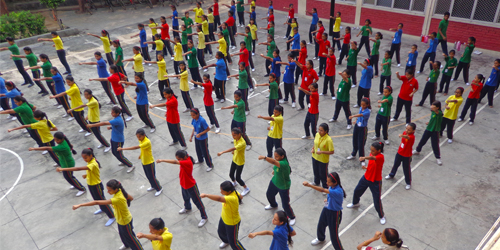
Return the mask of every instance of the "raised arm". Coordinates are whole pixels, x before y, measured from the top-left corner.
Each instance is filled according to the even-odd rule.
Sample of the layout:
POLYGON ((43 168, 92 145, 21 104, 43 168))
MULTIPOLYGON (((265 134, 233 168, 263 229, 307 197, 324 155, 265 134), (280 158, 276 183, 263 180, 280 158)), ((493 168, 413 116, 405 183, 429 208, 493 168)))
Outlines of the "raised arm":
POLYGON ((301 184, 303 184, 303 186, 312 188, 313 189, 317 191, 322 192, 329 194, 329 190, 321 187, 319 186, 315 186, 310 184, 309 182, 305 181, 301 184))
POLYGON ((271 164, 276 165, 274 166, 280 167, 280 162, 275 159, 274 158, 260 155, 258 158, 260 160, 264 160, 271 164))
POLYGON ((158 159, 157 158, 156 163, 161 163, 163 162, 171 164, 180 165, 179 161, 177 160, 162 159, 158 159))

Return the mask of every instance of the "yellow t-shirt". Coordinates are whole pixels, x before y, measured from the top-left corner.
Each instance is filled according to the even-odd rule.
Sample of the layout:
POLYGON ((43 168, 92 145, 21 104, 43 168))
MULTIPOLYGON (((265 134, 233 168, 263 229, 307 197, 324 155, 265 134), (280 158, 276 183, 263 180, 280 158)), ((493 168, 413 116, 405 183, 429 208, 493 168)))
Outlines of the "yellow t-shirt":
POLYGON ((246 143, 242 136, 239 140, 234 140, 234 147, 237 149, 233 151, 233 162, 240 166, 243 166, 245 163, 245 155, 246 143))
POLYGON ((227 53, 226 50, 227 44, 224 38, 222 38, 218 40, 219 46, 219 51, 223 53, 225 57, 226 55, 227 57, 227 53))
POLYGON ((256 25, 254 23, 253 25, 249 24, 248 25, 250 28, 252 36, 252 39, 255 40, 256 38, 256 33, 258 29, 256 25))
POLYGON ((144 68, 142 64, 143 62, 143 58, 141 54, 140 53, 133 56, 134 62, 134 71, 137 72, 144 72, 144 68))
POLYGON ((458 98, 454 95, 452 95, 448 97, 446 101, 458 100, 456 101, 458 102, 449 102, 447 103, 450 108, 451 109, 445 109, 443 113, 443 117, 452 120, 456 120, 457 118, 459 108, 463 101, 463 99, 462 97, 458 97, 458 98))
POLYGON ((180 85, 179 87, 181 91, 189 91, 188 78, 188 72, 189 71, 185 70, 181 73, 180 72, 181 77, 180 78, 180 85))
POLYGON ((154 158, 152 152, 152 148, 150 140, 146 137, 141 141, 138 142, 141 144, 139 144, 141 151, 140 158, 143 166, 144 165, 148 165, 154 163, 154 158))
POLYGON ((171 245, 173 236, 172 235, 165 226, 164 231, 161 236, 162 237, 162 241, 154 240, 150 242, 152 242, 153 250, 171 250, 171 245))
POLYGON ((335 24, 334 22, 333 32, 340 32, 340 29, 341 19, 342 18, 338 17, 336 18, 335 19, 335 24))
POLYGON ((198 45, 197 49, 205 49, 206 45, 205 44, 205 37, 203 33, 204 32, 198 32, 198 45))
POLYGON ((207 20, 203 21, 202 22, 202 30, 204 35, 209 35, 209 25, 207 21, 207 20))
POLYGON ((292 38, 295 34, 294 33, 294 28, 297 27, 297 23, 291 23, 290 25, 291 29, 290 35, 292 38))
POLYGON ((157 34, 157 29, 153 28, 156 27, 158 27, 158 24, 156 23, 152 23, 148 24, 148 25, 151 29, 153 37, 155 34, 157 34))
POLYGON ((64 48, 62 40, 58 35, 56 38, 52 38, 53 41, 55 45, 55 49, 58 50, 63 50, 64 48))
POLYGON ((282 127, 283 129, 283 119, 282 115, 275 117, 275 115, 271 115, 274 119, 274 121, 271 121, 270 125, 270 129, 268 133, 268 136, 275 139, 281 139, 283 134, 282 127))
POLYGON ((168 74, 166 68, 166 63, 164 59, 161 59, 163 60, 157 62, 158 68, 158 75, 157 73, 158 80, 165 80, 169 78, 164 76, 168 74))
POLYGON ((334 147, 333 142, 331 138, 328 134, 325 134, 322 138, 319 133, 316 133, 314 141, 314 152, 312 155, 313 158, 323 163, 328 163, 330 155, 326 154, 321 154, 319 155, 315 153, 318 151, 334 151, 334 147))
POLYGON ((255 1, 252 1, 250 6, 253 7, 257 6, 256 5, 255 1))
POLYGON ((183 52, 181 43, 176 43, 174 47, 175 54, 174 55, 174 61, 183 61, 182 52, 183 52))
POLYGON ((87 105, 88 109, 88 120, 91 122, 95 123, 100 121, 100 117, 99 104, 97 100, 93 97, 88 101, 87 105))
POLYGON ((111 199, 112 205, 114 209, 114 213, 116 220, 117 223, 121 225, 126 225, 130 223, 132 219, 132 216, 128 208, 127 201, 127 200, 124 196, 121 190, 119 190, 119 191, 115 193, 113 197, 111 199))
POLYGON ((213 13, 210 13, 207 15, 208 23, 214 23, 214 18, 213 13))
POLYGON ((156 51, 162 51, 164 46, 164 45, 163 41, 159 39, 160 40, 156 40, 154 41, 156 45, 156 51))
POLYGON ((204 12, 202 8, 195 8, 193 9, 194 11, 196 16, 195 17, 195 22, 197 23, 201 23, 202 21, 201 16, 205 15, 204 14, 204 12))
MULTIPOLYGON (((47 123, 47 120, 43 119, 35 123, 32 123, 31 126, 32 129, 36 129, 43 143, 46 143, 51 141, 54 139, 50 131, 50 129, 47 123)), ((49 121, 53 128, 56 126, 49 120, 49 121)))
POLYGON ((239 223, 241 219, 239 213, 239 200, 237 195, 235 191, 232 193, 224 196, 226 202, 222 203, 222 208, 221 217, 223 221, 226 225, 235 225, 239 223))
POLYGON ((87 184, 92 186, 97 185, 101 183, 100 174, 99 164, 97 163, 95 158, 94 158, 89 162, 87 164, 88 171, 87 169, 86 172, 87 177, 86 178, 87 184))
MULTIPOLYGON (((67 95, 70 97, 71 101, 71 108, 74 108, 83 105, 83 103, 81 97, 80 89, 78 87, 76 83, 75 83, 67 90, 66 91, 67 95)), ((74 110, 77 111, 82 111, 84 110, 83 106, 82 108, 76 109, 74 110)))
POLYGON ((103 44, 104 52, 107 53, 111 53, 112 51, 110 47, 110 42, 108 37, 100 37, 101 40, 103 44))

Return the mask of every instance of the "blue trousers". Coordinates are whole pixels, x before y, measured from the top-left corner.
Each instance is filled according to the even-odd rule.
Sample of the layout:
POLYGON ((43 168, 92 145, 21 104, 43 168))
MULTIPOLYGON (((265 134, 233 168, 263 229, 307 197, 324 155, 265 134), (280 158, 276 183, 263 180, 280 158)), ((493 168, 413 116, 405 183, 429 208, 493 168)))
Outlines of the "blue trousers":
POLYGON ((384 214, 382 205, 381 200, 381 189, 382 183, 381 181, 377 181, 373 182, 369 181, 363 176, 362 176, 357 185, 354 191, 353 202, 353 204, 358 204, 360 200, 360 198, 368 188, 369 188, 372 194, 374 205, 375 208, 379 216, 379 218, 383 218, 384 214))
POLYGON ((339 234, 338 229, 342 219, 342 211, 337 211, 329 210, 328 208, 324 207, 322 211, 318 222, 317 231, 317 236, 318 240, 323 241, 326 239, 325 231, 327 226, 329 227, 330 237, 332 245, 335 250, 343 250, 343 248, 339 238, 339 234))
POLYGON ((233 250, 245 250, 241 243, 238 239, 238 234, 241 221, 239 222, 235 225, 228 225, 223 222, 222 217, 219 222, 218 229, 218 235, 221 240, 225 243, 229 244, 233 250))
POLYGON ((190 210, 192 209, 190 199, 192 200, 200 211, 202 219, 208 219, 205 209, 204 205, 201 199, 197 184, 194 185, 194 186, 188 189, 185 189, 181 187, 184 204, 185 209, 190 210))
POLYGON ((278 205, 275 198, 278 193, 279 193, 282 202, 282 206, 287 216, 291 219, 295 219, 295 216, 290 204, 290 196, 289 194, 290 190, 288 189, 284 190, 277 187, 276 186, 271 180, 267 189, 266 194, 267 199, 271 207, 277 207, 278 205))
POLYGON ((118 232, 123 244, 127 247, 131 248, 133 250, 143 250, 143 248, 141 244, 137 238, 133 230, 133 220, 131 220, 127 225, 123 225, 117 224, 118 226, 118 232))

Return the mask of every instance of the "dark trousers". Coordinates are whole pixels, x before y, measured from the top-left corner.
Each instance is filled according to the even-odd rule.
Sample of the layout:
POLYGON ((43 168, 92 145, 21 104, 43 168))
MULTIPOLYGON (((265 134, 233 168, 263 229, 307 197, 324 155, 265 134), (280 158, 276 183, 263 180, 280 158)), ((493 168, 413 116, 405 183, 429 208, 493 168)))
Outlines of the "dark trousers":
MULTIPOLYGON (((100 127, 94 127, 90 128, 95 137, 97 138, 100 143, 106 147, 110 147, 111 146, 109 142, 102 136, 101 132, 100 127)), ((89 120, 89 124, 94 124, 99 122, 90 122, 89 120)))
POLYGON ((319 50, 319 45, 316 41, 315 39, 314 43, 315 41, 315 50, 314 57, 317 58, 318 58, 319 50))
MULTIPOLYGON (((250 68, 249 66, 246 66, 245 69, 247 72, 247 76, 249 88, 253 89, 254 87, 253 82, 253 78, 252 80, 250 68)), ((252 57, 250 52, 249 55, 249 61, 252 63, 250 64, 253 68, 253 60, 251 59, 252 57)))
POLYGON ((218 235, 222 242, 226 243, 230 245, 232 250, 246 250, 238 239, 239 228, 241 223, 241 221, 239 222, 235 225, 228 225, 223 222, 222 217, 219 222, 218 229, 218 235))
POLYGON ((137 111, 141 120, 142 121, 148 126, 151 128, 155 128, 155 126, 152 120, 149 115, 149 105, 147 104, 142 105, 136 104, 137 111))
POLYGON ((205 159, 207 167, 213 168, 213 164, 212 159, 209 152, 208 143, 208 138, 206 139, 200 140, 195 138, 195 144, 197 156, 200 163, 204 161, 205 159))
POLYGON ((333 98, 335 95, 334 83, 335 81, 335 75, 331 76, 329 76, 325 75, 324 77, 323 94, 326 95, 327 93, 328 88, 330 88, 330 92, 333 98))
MULTIPOLYGON (((184 53, 186 53, 188 50, 188 48, 187 44, 181 44, 183 52, 184 53)), ((185 60, 188 61, 188 57, 189 56, 185 55, 185 60)), ((190 40, 189 38, 188 40, 190 40)))
POLYGON ((71 70, 67 61, 66 57, 66 53, 64 49, 60 50, 57 50, 57 55, 60 61, 63 65, 68 73, 71 74, 71 70))
POLYGON ((360 198, 368 188, 369 188, 372 194, 374 205, 375 208, 379 216, 379 218, 383 218, 384 214, 381 199, 381 193, 382 181, 375 181, 373 182, 366 180, 365 176, 362 176, 357 185, 354 191, 353 200, 353 204, 358 204, 360 200, 360 198))
POLYGON ((33 82, 31 78, 25 69, 24 70, 23 61, 21 60, 14 60, 14 62, 19 72, 23 77, 24 81, 25 84, 29 84, 27 83, 33 84, 33 82))
POLYGON ((309 38, 309 43, 312 43, 313 41, 313 34, 310 33, 314 31, 317 29, 317 25, 315 24, 311 24, 310 27, 308 34, 309 38))
POLYGON ((184 202, 184 208, 188 210, 191 210, 192 208, 190 200, 192 200, 195 205, 199 209, 201 216, 202 219, 208 219, 205 209, 204 205, 201 199, 199 190, 197 185, 196 183, 193 187, 186 189, 185 189, 181 187, 182 195, 184 202))
POLYGON ((267 156, 268 157, 273 157, 273 146, 275 150, 282 147, 282 138, 272 138, 268 136, 266 140, 267 156))
POLYGON ((440 158, 439 138, 439 132, 437 131, 432 132, 428 130, 425 130, 419 143, 416 149, 417 152, 421 152, 422 148, 427 142, 429 139, 430 138, 431 139, 431 143, 434 155, 435 155, 436 159, 440 159, 441 157, 440 158))
POLYGON ((256 45, 256 41, 254 38, 252 41, 252 53, 255 53, 256 45))
MULTIPOLYGON (((232 47, 236 46, 236 44, 234 36, 234 31, 233 26, 234 28, 235 26, 234 24, 232 27, 228 27, 230 42, 231 40, 231 46, 234 46, 232 47)), ((229 44, 228 47, 226 48, 229 48, 229 44)))
MULTIPOLYGON (((428 60, 432 61, 430 62, 435 62, 435 58, 436 54, 435 52, 426 52, 423 57, 422 60, 420 67, 420 72, 423 72, 425 66, 428 60)), ((433 69, 433 65, 429 64, 429 67, 432 72, 433 69)))
POLYGON ((470 121, 473 122, 474 122, 475 117, 479 99, 473 99, 467 98, 461 113, 460 117, 463 121, 464 120, 469 108, 471 109, 470 117, 470 121))
POLYGON ((449 139, 453 139, 453 131, 456 120, 453 120, 443 117, 442 120, 440 134, 440 136, 442 136, 445 129, 447 128, 447 138, 449 139))
POLYGON ((87 127, 87 123, 85 119, 84 112, 84 110, 80 111, 72 111, 73 116, 79 125, 82 129, 88 132, 91 132, 90 128, 87 127))
MULTIPOLYGON (((109 66, 114 65, 113 53, 111 52, 107 53, 106 54, 106 58, 108 62, 109 66)), ((154 48, 156 47, 156 44, 153 44, 154 48)))
POLYGON ((39 147, 43 147, 44 145, 41 140, 40 135, 39 135, 37 130, 35 129, 27 129, 27 130, 30 135, 31 138, 35 140, 35 141, 39 147))
MULTIPOLYGON (((36 85, 40 88, 41 91, 39 92, 44 93, 48 93, 48 92, 44 86, 41 82, 42 81, 34 81, 36 85)), ((40 78, 40 71, 38 70, 36 71, 32 71, 33 78, 40 78)))
POLYGON ((388 76, 381 75, 380 80, 379 92, 382 93, 383 93, 384 85, 384 81, 385 81, 387 85, 385 86, 391 86, 391 77, 390 75, 388 76))
POLYGON ((214 15, 214 30, 217 31, 217 27, 218 25, 220 26, 221 24, 220 19, 220 15, 214 15))
POLYGON ((295 215, 292 208, 291 209, 290 200, 289 189, 284 190, 277 187, 276 186, 271 180, 266 191, 266 196, 270 206, 274 208, 278 206, 278 205, 276 201, 276 196, 279 192, 279 194, 281 198, 283 210, 284 210, 289 219, 295 219, 295 215))
POLYGON ((298 100, 300 106, 303 110, 305 108, 304 103, 304 97, 305 99, 307 104, 311 103, 310 102, 310 96, 306 95, 303 91, 299 91, 299 95, 298 100))
POLYGON ((341 65, 344 58, 348 56, 349 48, 350 50, 350 45, 348 44, 343 44, 340 53, 339 57, 338 64, 341 65))
POLYGON ((118 147, 123 147, 124 143, 125 142, 114 142, 112 139, 111 141, 112 153, 120 162, 128 167, 132 167, 134 165, 123 155, 123 151, 117 151, 118 147))
POLYGON ((167 87, 170 87, 170 83, 169 79, 164 79, 166 80, 158 80, 158 86, 161 99, 162 98, 164 98, 163 94, 163 90, 167 87))
POLYGON ((9 103, 9 98, 5 97, 2 97, 0 100, 0 105, 3 110, 6 110, 11 109, 9 103))
POLYGON ((226 69, 226 73, 229 77, 230 74, 228 65, 228 61, 230 63, 232 63, 232 61, 229 51, 229 44, 226 49, 226 54, 228 55, 223 57, 225 63, 226 69))
POLYGON ((421 101, 419 103, 420 106, 424 106, 423 105, 427 97, 428 95, 430 99, 430 106, 435 101, 436 91, 437 86, 437 82, 435 83, 427 82, 426 84, 423 92, 421 101))
POLYGON ((312 114, 308 112, 306 115, 304 123, 305 134, 306 136, 310 136, 311 135, 310 132, 311 130, 313 138, 316 135, 317 131, 317 124, 319 117, 319 113, 315 114, 312 114), (309 127, 310 127, 310 131, 309 131, 309 127))
POLYGON ((360 106, 361 106, 361 99, 364 97, 370 98, 370 89, 362 88, 363 87, 358 87, 357 96, 357 105, 360 106))
POLYGON ((393 118, 396 120, 398 119, 404 105, 405 108, 406 116, 406 123, 411 123, 411 110, 412 100, 405 100, 401 99, 398 95, 395 114, 393 118))
MULTIPOLYGON (((213 54, 212 49, 210 44, 208 44, 203 51, 205 52, 203 53, 209 53, 211 55, 213 54)), ((205 37, 205 42, 209 42, 210 40, 210 35, 204 35, 205 37)), ((199 61, 199 56, 198 59, 199 61)), ((207 64, 203 65, 204 66, 207 64)))
POLYGON ((414 73, 416 69, 416 65, 412 66, 410 66, 406 65, 405 68, 405 72, 410 69, 411 69, 414 73))
MULTIPOLYGON (((166 40, 162 40, 164 44, 163 50, 163 54, 165 58, 167 55, 167 50, 171 57, 175 56, 174 55, 174 54, 171 47, 170 41, 166 40)), ((174 34, 176 34, 175 31, 174 34)))
POLYGON ((238 19, 240 25, 244 25, 245 21, 244 18, 244 13, 243 11, 239 12, 241 11, 237 11, 238 19))
MULTIPOLYGON (((349 71, 351 75, 352 84, 355 85, 357 85, 357 78, 356 74, 357 70, 357 66, 347 66, 347 68, 349 71)), ((348 85, 347 87, 349 87, 348 85)))
POLYGON ((438 41, 438 45, 441 44, 442 51, 444 54, 448 55, 447 42, 446 40, 440 39, 438 41))
MULTIPOLYGON (((70 106, 69 102, 68 97, 69 96, 65 95, 61 97, 57 97, 58 103, 60 103, 63 107, 66 113, 70 108, 70 106)), ((73 116, 73 113, 68 114, 71 116, 73 116)))
POLYGON ((132 220, 126 225, 121 225, 117 223, 119 235, 122 242, 125 246, 130 248, 133 250, 143 250, 143 248, 141 244, 137 238, 134 231, 133 230, 133 220, 132 220))
POLYGON ((314 178, 314 184, 319 185, 321 184, 322 187, 326 189, 328 188, 327 184, 328 166, 330 164, 321 162, 313 158, 310 159, 312 159, 312 163, 314 178))
MULTIPOLYGON (((197 52, 197 59, 201 67, 202 67, 206 66, 206 64, 204 56, 204 50, 202 49, 198 49, 197 52)), ((196 69, 197 71, 198 69, 198 74, 199 76, 199 71, 197 66, 196 69)), ((190 70, 191 72, 191 67, 190 70)), ((202 82, 204 81, 199 81, 202 82)), ((209 46, 208 44, 207 46, 209 46)), ((197 86, 196 84, 195 86, 197 86)))
MULTIPOLYGON (((337 99, 335 105, 335 109, 334 113, 333 120, 337 120, 338 117, 340 113, 341 109, 343 109, 346 117, 347 123, 347 125, 352 125, 352 122, 350 118, 349 120, 349 116, 351 116, 350 105, 349 107, 349 102, 343 102, 337 99)), ((348 87, 350 86, 345 86, 348 87)))
POLYGON ((324 74, 325 74, 326 70, 326 64, 327 58, 325 57, 319 56, 320 62, 319 66, 319 70, 318 75, 320 76, 324 74))
POLYGON ((267 60, 265 62, 265 66, 267 74, 268 76, 270 74, 270 70, 269 66, 273 63, 271 61, 267 60))
POLYGON ((439 89, 438 93, 442 93, 444 89, 444 93, 448 93, 448 91, 450 83, 452 77, 450 74, 450 76, 443 74, 441 80, 439 89))
POLYGON ((402 162, 403 167, 403 171, 405 176, 405 182, 407 185, 411 185, 412 178, 411 173, 411 166, 410 168, 411 157, 405 157, 397 153, 395 157, 394 164, 389 176, 393 177, 395 176, 398 169, 402 162))
POLYGON ((391 61, 392 59, 395 51, 396 57, 397 64, 400 64, 400 55, 401 43, 397 44, 393 43, 391 45, 390 51, 391 61))
POLYGON ((374 72, 374 76, 378 76, 379 74, 378 65, 379 67, 379 54, 375 55, 371 55, 370 58, 370 63, 373 67, 374 72))
MULTIPOLYGON (((104 187, 102 183, 101 181, 101 183, 94 185, 88 185, 88 188, 91 195, 94 200, 106 200, 104 193, 104 187)), ((111 205, 99 205, 100 210, 104 212, 110 219, 114 218, 114 215, 113 210, 111 205)))
POLYGON ((375 127, 375 131, 376 137, 380 137, 380 128, 382 127, 383 138, 384 140, 388 140, 388 128, 390 121, 389 117, 383 116, 377 113, 375 127))
POLYGON ((116 101, 114 95, 111 90, 111 85, 109 81, 100 81, 102 86, 105 91, 106 95, 109 97, 110 101, 114 104, 116 104, 116 101))
POLYGON ((488 105, 492 107, 493 105, 493 100, 495 88, 495 86, 484 85, 483 89, 481 90, 481 94, 479 99, 479 103, 481 102, 483 98, 487 95, 488 101, 488 105))
MULTIPOLYGON (((156 43, 153 43, 152 45, 152 49, 155 50, 156 50, 156 43)), ((152 37, 152 41, 155 41, 156 40, 154 35, 152 35, 151 39, 152 37)))
POLYGON ((174 70, 176 74, 180 74, 179 69, 179 65, 181 61, 174 61, 174 70))
POLYGON ((238 165, 233 161, 231 164, 229 175, 230 178, 232 182, 237 181, 239 185, 243 187, 246 185, 244 181, 241 178, 241 174, 243 170, 244 165, 238 165), (236 172, 236 177, 235 175, 236 172))
MULTIPOLYGON (((252 54, 249 50, 249 64, 252 70, 253 69, 255 68, 253 60, 252 54)), ((247 73, 250 74, 250 71, 249 73, 247 69, 247 73)), ((251 82, 253 81, 249 81, 249 85, 251 82)), ((250 77, 247 79, 251 79, 250 77)), ((248 67, 249 66, 245 67, 248 68, 248 67)))
POLYGON ((149 53, 147 43, 146 46, 142 47, 141 45, 142 54, 144 58, 145 61, 151 61, 151 59, 149 53))
POLYGON ((121 107, 123 113, 124 111, 128 116, 132 116, 132 114, 129 109, 126 103, 125 102, 124 96, 124 92, 119 95, 116 95, 117 100, 121 107))
MULTIPOLYGON (((248 88, 244 89, 242 89, 238 88, 238 90, 242 92, 242 96, 241 97, 243 100, 245 104, 245 111, 249 111, 250 109, 249 110, 248 99, 248 94, 249 90, 248 88)), ((271 105, 270 103, 269 105, 271 105)))
POLYGON ((117 64, 117 66, 119 73, 121 73, 125 75, 126 77, 127 75, 127 74, 125 70, 123 65, 119 66, 117 64))
MULTIPOLYGON (((57 93, 55 89, 55 85, 54 84, 53 86, 54 82, 50 80, 48 80, 47 79, 46 84, 49 90, 52 95, 56 95, 57 93)), ((59 100, 56 98, 57 103, 60 104, 59 100)))
POLYGON ((295 71, 295 84, 298 84, 298 82, 300 78, 299 76, 302 76, 303 72, 302 69, 300 69, 297 67, 295 71))
POLYGON ((85 187, 74 177, 73 172, 74 171, 63 171, 63 176, 68 183, 73 186, 78 190, 81 191, 85 191, 85 187))
MULTIPOLYGON (((54 152, 49 150, 48 152, 51 157, 54 161, 54 162, 60 166, 59 158, 58 157, 54 152)), ((55 146, 55 142, 53 139, 52 141, 44 143, 43 142, 43 146, 53 146, 51 147, 55 146)))
POLYGON ((180 126, 179 122, 175 124, 167 122, 168 128, 170 133, 173 140, 173 142, 178 142, 182 145, 180 146, 186 147, 186 143, 182 132, 180 126))
POLYGON ((355 124, 353 132, 353 141, 352 139, 353 146, 353 150, 351 154, 352 156, 356 156, 356 155, 359 151, 359 157, 364 157, 365 155, 365 150, 364 148, 366 143, 367 135, 367 131, 368 133, 367 127, 359 127, 358 124, 355 124))
POLYGON ((215 22, 213 23, 209 23, 209 36, 208 34, 209 40, 206 40, 206 42, 209 41, 215 41, 215 35, 212 33, 216 31, 215 26, 215 22))
POLYGON ((226 80, 222 80, 214 79, 214 88, 216 96, 216 98, 221 100, 224 99, 225 99, 225 88, 226 80))
POLYGON ((367 56, 371 55, 370 54, 370 45, 369 36, 362 36, 360 40, 360 42, 358 48, 359 52, 362 48, 364 44, 365 45, 366 53, 367 51, 367 56))
MULTIPOLYGON (((287 29, 286 32, 285 37, 289 37, 291 32, 291 26, 289 25, 287 25, 287 29)), ((291 23, 293 21, 290 19, 291 18, 287 19, 287 23, 291 23)))
POLYGON ((325 231, 327 226, 329 227, 330 237, 332 245, 335 250, 342 250, 344 249, 340 241, 338 228, 342 220, 342 211, 336 211, 330 210, 325 206, 322 211, 318 222, 317 229, 317 236, 318 240, 323 241, 326 239, 325 231))
POLYGON ((269 99, 268 109, 268 113, 270 117, 271 116, 273 115, 274 107, 278 105, 279 99, 269 99))
POLYGON ((211 126, 212 125, 216 125, 214 126, 218 128, 220 127, 216 116, 214 110, 214 105, 208 106, 205 105, 205 109, 210 121, 211 126))
MULTIPOLYGON (((194 68, 189 68, 190 73, 191 77, 191 79, 197 82, 203 82, 203 81, 200 74, 198 67, 194 68)), ((195 84, 194 87, 198 88, 199 86, 195 84)), ((200 51, 203 55, 203 51, 201 50, 197 50, 200 51)), ((206 65, 201 65, 204 66, 206 65)))
POLYGON ((336 44, 339 52, 341 49, 341 41, 339 40, 335 40, 335 38, 340 38, 340 31, 338 32, 332 32, 332 48, 336 48, 335 47, 336 44))
POLYGON ((233 119, 231 123, 231 129, 235 128, 236 127, 240 129, 242 131, 243 135, 242 135, 247 145, 252 145, 250 140, 246 133, 246 122, 238 122, 233 119))
MULTIPOLYGON (((180 37, 179 34, 180 33, 174 32, 173 33, 173 37, 175 38, 176 37, 180 37)), ((179 30, 179 26, 172 26, 172 30, 179 30)))
POLYGON ((182 98, 186 107, 186 108, 191 109, 194 107, 192 100, 190 96, 189 91, 181 91, 182 98))
POLYGON ((290 96, 293 103, 295 103, 295 94, 294 83, 285 83, 284 86, 284 93, 285 91, 284 101, 288 101, 288 97, 290 96))

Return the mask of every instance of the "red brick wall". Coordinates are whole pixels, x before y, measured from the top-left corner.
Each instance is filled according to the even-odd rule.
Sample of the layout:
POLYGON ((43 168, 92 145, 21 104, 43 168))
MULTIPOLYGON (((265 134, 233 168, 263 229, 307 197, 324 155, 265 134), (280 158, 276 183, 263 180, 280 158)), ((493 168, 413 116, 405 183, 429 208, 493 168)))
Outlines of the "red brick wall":
MULTIPOLYGON (((447 31, 447 38, 448 42, 453 42, 458 41, 462 42, 467 42, 469 36, 474 36, 476 39, 476 47, 496 51, 500 51, 500 28, 496 28, 483 26, 474 24, 470 24, 459 22, 454 22, 450 20, 447 31), (465 31, 471 31, 469 32, 463 32, 465 31)), ((432 18, 431 24, 429 32, 438 32, 438 26, 441 19, 436 18, 432 18)))
POLYGON ((390 28, 397 28, 399 22, 404 23, 403 33, 406 34, 418 36, 421 36, 422 29, 424 20, 424 16, 418 16, 398 13, 368 8, 362 8, 361 12, 360 25, 364 25, 364 20, 369 19, 371 20, 373 29, 374 28, 386 30, 390 28))
MULTIPOLYGON (((293 4, 294 5, 295 13, 297 13, 298 4, 298 0, 273 0, 273 8, 276 10, 284 11, 288 12, 289 11, 282 8, 285 7, 289 8, 289 4, 293 4)), ((269 6, 269 1, 267 0, 256 0, 256 6, 258 6, 268 8, 269 6)), ((258 17, 257 17, 258 19, 260 18, 258 17)))

